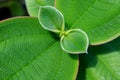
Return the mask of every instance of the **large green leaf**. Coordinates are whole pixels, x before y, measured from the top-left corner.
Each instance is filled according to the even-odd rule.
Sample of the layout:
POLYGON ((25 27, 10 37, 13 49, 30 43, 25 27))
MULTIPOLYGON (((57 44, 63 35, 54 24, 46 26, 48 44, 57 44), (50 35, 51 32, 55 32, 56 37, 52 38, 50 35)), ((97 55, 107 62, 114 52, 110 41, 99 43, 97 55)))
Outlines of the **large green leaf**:
POLYGON ((85 55, 80 55, 81 64, 79 72, 78 80, 120 80, 120 37, 115 40, 107 44, 100 46, 91 47, 89 50, 89 54, 85 55))
POLYGON ((65 18, 66 26, 66 27, 71 28, 79 28, 85 31, 88 35, 90 39, 90 43, 93 45, 101 44, 109 41, 112 40, 120 35, 120 0, 56 0, 56 5, 57 9, 59 9, 63 14, 65 18))
POLYGON ((42 6, 48 5, 52 5, 53 7, 54 3, 54 0, 25 0, 26 2, 26 4, 28 12, 30 15, 35 17, 38 16, 39 8, 40 4, 42 6))
POLYGON ((77 71, 78 65, 78 59, 77 55, 71 55, 62 51, 59 42, 53 38, 49 32, 43 29, 40 25, 37 18, 27 18, 23 17, 25 18, 15 18, 0 22, 0 80, 72 80, 76 78, 77 71))
MULTIPOLYGON (((85 31, 88 35, 90 39, 90 43, 93 45, 96 45, 105 43, 112 40, 120 35, 120 5, 120 1, 118 0, 73 0, 55 0, 55 2, 51 1, 51 4, 54 3, 56 4, 56 8, 60 10, 63 14, 65 18, 66 27, 71 28, 79 28, 85 31)), ((36 7, 35 1, 32 0, 32 3, 31 0, 26 0, 28 6, 28 10, 30 14, 36 13, 36 17, 38 13, 38 7, 37 9, 33 7, 36 7), (37 10, 37 11, 33 11, 36 10, 37 10)), ((42 2, 43 0, 39 0, 39 4, 47 3, 44 5, 48 5, 50 4, 49 1, 44 0, 46 2, 42 2)))

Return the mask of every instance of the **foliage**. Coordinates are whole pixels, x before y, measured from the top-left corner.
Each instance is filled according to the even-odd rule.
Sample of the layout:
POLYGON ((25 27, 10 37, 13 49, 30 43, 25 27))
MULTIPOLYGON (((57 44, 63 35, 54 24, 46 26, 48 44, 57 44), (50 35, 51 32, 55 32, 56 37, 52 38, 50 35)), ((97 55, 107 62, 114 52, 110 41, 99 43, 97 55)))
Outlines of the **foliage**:
POLYGON ((13 18, 6 20, 0 22, 0 50, 0 80, 40 80, 75 80, 77 76, 77 80, 119 80, 120 78, 120 39, 119 35, 120 35, 120 0, 26 0, 27 9, 30 15, 29 17, 25 17, 13 18), (79 54, 85 52, 89 54, 79 54), (79 64, 79 70, 77 69, 79 64), (78 71, 78 76, 76 75, 78 71), (78 58, 79 55, 79 60, 78 58))
POLYGON ((72 55, 68 54, 61 50, 59 42, 53 38, 49 32, 43 29, 36 18, 30 18, 25 17, 21 18, 15 18, 0 22, 0 45, 0 64, 0 80, 17 80, 15 79, 24 80, 39 80, 37 79, 44 80, 51 80, 56 79, 54 80, 69 79, 75 79, 77 69, 78 65, 78 58, 76 55, 72 55))

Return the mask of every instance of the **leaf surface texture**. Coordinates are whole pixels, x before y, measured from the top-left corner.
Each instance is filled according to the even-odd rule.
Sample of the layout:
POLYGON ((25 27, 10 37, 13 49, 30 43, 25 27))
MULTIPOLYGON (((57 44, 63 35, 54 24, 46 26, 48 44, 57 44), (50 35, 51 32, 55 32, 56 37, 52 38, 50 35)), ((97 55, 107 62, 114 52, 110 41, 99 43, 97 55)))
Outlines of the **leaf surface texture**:
POLYGON ((76 78, 76 73, 78 65, 78 59, 77 55, 69 55, 69 54, 62 51, 60 45, 58 41, 53 38, 49 32, 43 29, 36 18, 29 18, 23 17, 25 18, 15 18, 0 22, 0 80, 62 80, 60 79, 72 80, 76 78))

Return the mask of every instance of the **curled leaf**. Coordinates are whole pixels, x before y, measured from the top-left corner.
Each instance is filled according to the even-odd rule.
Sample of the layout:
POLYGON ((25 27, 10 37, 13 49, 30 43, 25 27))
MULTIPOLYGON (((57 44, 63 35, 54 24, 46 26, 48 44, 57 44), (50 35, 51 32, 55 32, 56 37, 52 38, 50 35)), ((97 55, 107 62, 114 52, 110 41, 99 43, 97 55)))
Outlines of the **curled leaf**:
POLYGON ((43 28, 56 33, 60 33, 61 30, 64 30, 64 18, 61 12, 59 11, 55 8, 51 6, 41 6, 39 12, 38 17, 39 21, 43 28))
POLYGON ((87 34, 83 31, 79 29, 72 29, 67 31, 61 36, 61 40, 60 43, 63 50, 69 53, 75 54, 86 53, 88 48, 89 42, 89 40, 87 34))

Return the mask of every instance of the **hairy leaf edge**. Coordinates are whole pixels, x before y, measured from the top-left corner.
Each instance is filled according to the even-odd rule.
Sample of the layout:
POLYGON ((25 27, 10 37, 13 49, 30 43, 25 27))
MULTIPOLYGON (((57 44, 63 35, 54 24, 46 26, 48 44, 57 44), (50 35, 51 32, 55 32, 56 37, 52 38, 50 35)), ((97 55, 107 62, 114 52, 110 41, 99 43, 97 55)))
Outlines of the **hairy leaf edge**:
MULTIPOLYGON (((89 39, 87 35, 83 30, 79 29, 71 29, 75 31, 77 31, 75 30, 82 32, 85 36, 87 40, 87 42, 86 51, 80 52, 72 52, 65 49, 62 44, 62 41, 65 36, 63 35, 60 40, 60 44, 62 49, 67 52, 73 54, 79 54, 84 53, 88 53, 87 50, 89 46, 89 39)), ((65 33, 67 33, 71 32, 71 30, 69 30, 65 33)))
POLYGON ((63 22, 61 27, 63 28, 61 30, 63 31, 65 27, 64 24, 64 17, 62 13, 54 7, 50 6, 39 6, 38 17, 38 19, 42 27, 47 30, 57 33, 58 33, 62 32, 58 30, 52 30, 48 28, 45 27, 42 23, 40 19, 41 9, 42 8, 51 8, 55 10, 57 11, 55 12, 57 12, 62 16, 63 22))

